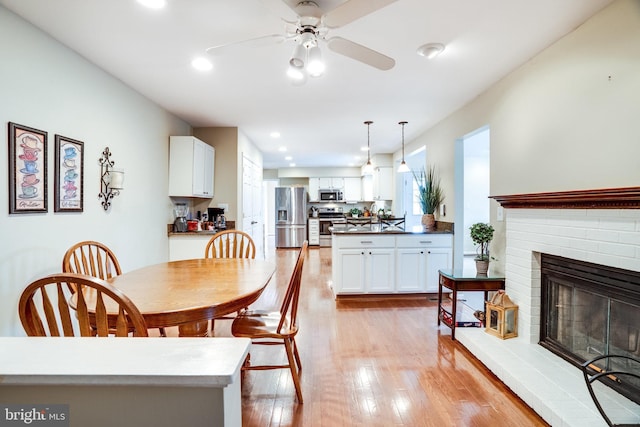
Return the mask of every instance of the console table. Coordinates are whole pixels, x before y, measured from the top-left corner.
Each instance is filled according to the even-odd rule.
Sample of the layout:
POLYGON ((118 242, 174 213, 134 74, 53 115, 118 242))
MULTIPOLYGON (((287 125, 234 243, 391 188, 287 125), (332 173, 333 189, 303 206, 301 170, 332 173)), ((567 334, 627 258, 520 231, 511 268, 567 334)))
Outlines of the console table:
POLYGON ((455 335, 457 308, 457 295, 458 291, 483 291, 485 304, 487 300, 489 291, 495 291, 504 289, 505 285, 505 277, 490 274, 483 276, 477 275, 475 269, 471 270, 456 269, 454 270, 449 269, 447 270, 439 270, 438 299, 438 316, 437 325, 442 323, 451 328, 451 338, 455 341, 455 335), (447 311, 442 305, 443 287, 452 290, 452 305, 451 312, 447 311))

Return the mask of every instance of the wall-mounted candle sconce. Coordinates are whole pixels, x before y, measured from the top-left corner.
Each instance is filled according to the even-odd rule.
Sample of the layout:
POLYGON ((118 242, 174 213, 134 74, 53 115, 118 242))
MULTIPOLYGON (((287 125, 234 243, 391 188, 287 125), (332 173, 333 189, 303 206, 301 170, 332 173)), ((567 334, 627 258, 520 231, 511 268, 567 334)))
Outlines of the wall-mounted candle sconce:
POLYGON ((122 169, 117 169, 113 168, 115 162, 110 159, 111 153, 107 146, 102 153, 102 157, 98 160, 101 166, 101 190, 98 196, 103 199, 102 204, 105 211, 110 207, 112 198, 118 195, 123 188, 124 172, 122 169))

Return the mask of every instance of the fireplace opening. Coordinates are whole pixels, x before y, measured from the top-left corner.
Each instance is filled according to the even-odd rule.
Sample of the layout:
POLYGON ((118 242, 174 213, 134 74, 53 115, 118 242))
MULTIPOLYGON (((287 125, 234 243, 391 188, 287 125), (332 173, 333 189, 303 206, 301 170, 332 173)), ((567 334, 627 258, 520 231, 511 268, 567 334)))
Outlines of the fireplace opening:
MULTIPOLYGON (((640 358, 640 273, 546 254, 541 255, 541 320, 540 345, 579 367, 584 362, 601 355, 620 355, 640 358)), ((625 381, 607 381, 608 385, 635 402, 640 404, 640 381, 633 379, 625 381)), ((600 368, 626 370, 625 366, 600 366, 600 368)))

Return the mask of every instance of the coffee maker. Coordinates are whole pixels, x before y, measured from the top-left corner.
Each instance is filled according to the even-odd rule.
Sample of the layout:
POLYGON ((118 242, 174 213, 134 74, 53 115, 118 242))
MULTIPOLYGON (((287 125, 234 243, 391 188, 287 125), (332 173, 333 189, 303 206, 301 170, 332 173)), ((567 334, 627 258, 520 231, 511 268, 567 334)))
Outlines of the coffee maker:
POLYGON ((222 229, 222 230, 226 229, 226 220, 224 214, 224 208, 216 208, 208 207, 208 216, 210 221, 214 222, 215 228, 218 229, 222 229))
POLYGON ((174 210, 176 217, 174 223, 174 232, 187 232, 187 218, 189 209, 187 203, 175 203, 174 210))

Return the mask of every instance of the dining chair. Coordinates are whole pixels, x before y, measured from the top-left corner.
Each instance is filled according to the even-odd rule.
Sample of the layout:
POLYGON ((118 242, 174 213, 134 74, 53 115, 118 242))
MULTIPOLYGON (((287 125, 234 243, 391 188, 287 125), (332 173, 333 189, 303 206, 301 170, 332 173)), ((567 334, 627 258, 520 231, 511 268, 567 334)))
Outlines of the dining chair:
POLYGON ((621 385, 625 385, 637 396, 637 390, 640 389, 640 359, 629 356, 621 355, 602 355, 586 361, 580 366, 590 395, 596 407, 608 426, 616 427, 618 426, 623 427, 640 426, 640 423, 636 423, 630 424, 626 422, 622 424, 616 423, 609 417, 625 413, 619 407, 611 405, 612 399, 604 396, 598 396, 594 383, 600 382, 617 386, 621 385))
POLYGON ((256 249, 254 241, 249 234, 239 230, 225 230, 217 233, 211 238, 207 244, 205 251, 205 258, 249 258, 254 259, 256 255, 256 249))
POLYGON ((64 255, 63 260, 62 271, 68 273, 76 273, 91 276, 105 280, 122 274, 121 268, 117 259, 112 250, 102 243, 94 241, 82 241, 75 244, 68 249, 64 255))
POLYGON ((279 311, 245 310, 238 314, 232 323, 231 332, 234 337, 244 337, 251 338, 253 345, 284 345, 288 361, 286 365, 251 365, 249 354, 241 370, 290 369, 295 387, 298 402, 303 403, 300 379, 300 375, 302 368, 300 358, 295 340, 298 330, 297 314, 303 266, 309 242, 305 241, 298 254, 297 260, 279 311))
MULTIPOLYGON (((73 245, 65 252, 62 265, 62 271, 66 273, 76 273, 94 277, 105 280, 122 274, 121 268, 115 253, 107 246, 101 242, 93 241, 82 241, 73 245)), ((166 333, 165 328, 159 328, 160 336, 165 337, 166 333)))
POLYGON ((104 337, 108 336, 127 337, 130 332, 137 337, 147 337, 148 333, 145 320, 135 304, 124 294, 105 280, 86 275, 71 273, 57 273, 39 279, 31 283, 23 290, 18 307, 20 320, 28 336, 79 336, 86 337, 93 336, 104 337), (118 314, 115 320, 108 317, 107 307, 118 308, 118 314), (75 304, 75 309, 70 302, 73 297, 75 304))
MULTIPOLYGON (((205 250, 205 258, 250 258, 254 260, 256 253, 255 243, 249 234, 239 230, 222 230, 213 235, 207 244, 205 250)), ((213 336, 216 321, 212 318, 210 330, 213 336)), ((233 317, 223 316, 215 319, 233 319, 233 317)))

